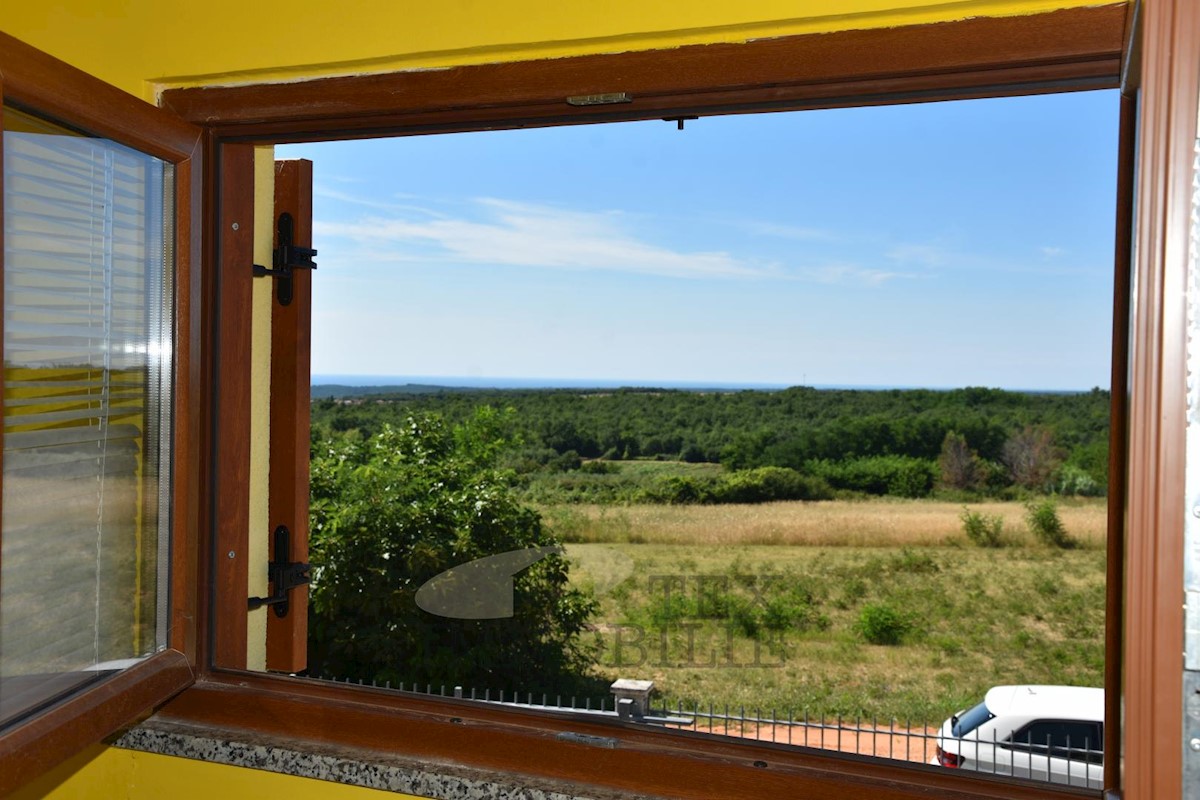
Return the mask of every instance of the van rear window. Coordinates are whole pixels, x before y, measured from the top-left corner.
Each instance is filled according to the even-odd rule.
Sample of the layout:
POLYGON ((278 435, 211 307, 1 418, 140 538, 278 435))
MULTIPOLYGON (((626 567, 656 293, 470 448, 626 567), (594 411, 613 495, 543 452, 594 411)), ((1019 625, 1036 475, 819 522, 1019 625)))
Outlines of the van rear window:
POLYGON ((952 736, 960 737, 974 730, 996 716, 987 709, 986 703, 982 702, 962 714, 952 725, 952 736))

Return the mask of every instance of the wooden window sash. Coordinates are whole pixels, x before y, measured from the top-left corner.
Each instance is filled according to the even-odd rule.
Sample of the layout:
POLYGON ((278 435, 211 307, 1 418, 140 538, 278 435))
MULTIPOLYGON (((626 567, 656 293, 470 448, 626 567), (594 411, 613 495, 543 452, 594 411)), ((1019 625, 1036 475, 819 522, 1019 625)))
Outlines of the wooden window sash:
POLYGON ((211 494, 213 534, 217 546, 213 555, 213 626, 211 630, 211 665, 216 668, 245 669, 247 656, 247 606, 250 569, 266 569, 266 565, 248 563, 250 509, 249 505, 251 361, 252 274, 254 227, 254 149, 252 145, 236 144, 217 147, 214 154, 222 190, 217 221, 217 252, 213 270, 213 322, 212 379, 217 388, 207 420, 213 464, 211 494))
POLYGON ((197 166, 201 160, 201 129, 141 101, 7 35, 0 32, 0 92, 4 105, 135 149, 175 165, 175 199, 174 390, 172 395, 174 480, 172 484, 171 548, 169 585, 160 589, 169 593, 167 649, 71 695, 0 733, 0 794, 5 794, 71 755, 123 727, 192 684, 195 676, 197 591, 195 549, 199 503, 197 371, 199 284, 199 189, 197 166))
MULTIPOLYGON (((292 274, 292 301, 287 305, 280 304, 277 293, 272 302, 271 337, 271 407, 269 517, 271 530, 282 524, 290 528, 289 562, 308 562, 308 532, 311 383, 310 377, 312 276, 308 269, 295 269, 292 274)), ((289 591, 287 616, 280 617, 268 610, 266 669, 286 673, 302 672, 307 666, 307 586, 298 586, 289 591)), ((312 162, 307 160, 280 160, 275 162, 274 219, 287 212, 294 219, 293 245, 312 247, 312 162)), ((270 541, 270 558, 277 558, 274 536, 270 541)))

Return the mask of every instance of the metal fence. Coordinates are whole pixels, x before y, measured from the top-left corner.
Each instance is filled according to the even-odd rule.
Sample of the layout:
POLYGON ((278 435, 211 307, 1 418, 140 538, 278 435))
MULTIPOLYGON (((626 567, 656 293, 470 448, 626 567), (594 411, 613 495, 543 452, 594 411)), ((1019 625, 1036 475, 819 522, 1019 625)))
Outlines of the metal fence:
POLYGON ((894 760, 1091 788, 1101 788, 1103 756, 1102 743, 1085 740, 1077 743, 1021 741, 1015 742, 994 739, 940 737, 940 729, 893 720, 810 717, 807 713, 783 715, 754 708, 707 705, 673 705, 649 700, 650 690, 618 691, 612 697, 584 698, 513 691, 465 689, 460 686, 424 684, 379 685, 362 681, 323 677, 323 681, 370 686, 426 696, 457 698, 495 705, 575 714, 585 717, 621 719, 634 723, 894 760))

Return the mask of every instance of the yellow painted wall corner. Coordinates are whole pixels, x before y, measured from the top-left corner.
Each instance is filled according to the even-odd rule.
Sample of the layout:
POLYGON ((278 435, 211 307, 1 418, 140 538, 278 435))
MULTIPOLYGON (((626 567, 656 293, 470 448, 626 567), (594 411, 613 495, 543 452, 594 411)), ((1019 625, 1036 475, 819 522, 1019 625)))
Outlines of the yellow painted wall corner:
POLYGON ((168 14, 157 0, 63 0, 53 3, 8 3, 0 22, 3 31, 151 102, 162 87, 292 80, 317 76, 417 69, 651 49, 835 31, 942 22, 984 16, 1012 16, 1083 7, 1124 4, 1125 0, 710 0, 609 0, 603 3, 565 3, 558 0, 451 0, 435 3, 396 3, 391 0, 362 0, 351 6, 319 0, 247 3, 236 0, 212 0, 199 4, 174 4, 168 14))

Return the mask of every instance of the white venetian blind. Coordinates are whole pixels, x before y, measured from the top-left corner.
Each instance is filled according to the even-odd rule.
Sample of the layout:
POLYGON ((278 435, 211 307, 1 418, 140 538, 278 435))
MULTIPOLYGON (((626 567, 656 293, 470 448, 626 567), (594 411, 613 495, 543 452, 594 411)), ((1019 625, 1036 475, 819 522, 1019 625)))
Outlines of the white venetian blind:
POLYGON ((170 367, 170 164, 102 139, 80 136, 6 109, 3 145, 4 298, 3 313, 4 390, 3 505, 0 544, 0 722, 61 687, 64 675, 99 670, 153 653, 163 644, 165 586, 159 586, 168 508, 165 501, 170 367))

